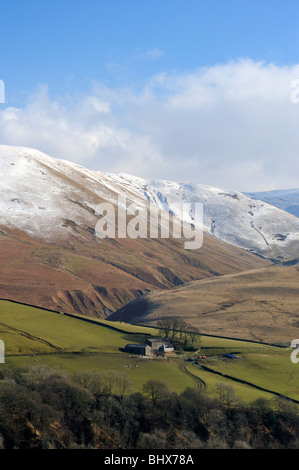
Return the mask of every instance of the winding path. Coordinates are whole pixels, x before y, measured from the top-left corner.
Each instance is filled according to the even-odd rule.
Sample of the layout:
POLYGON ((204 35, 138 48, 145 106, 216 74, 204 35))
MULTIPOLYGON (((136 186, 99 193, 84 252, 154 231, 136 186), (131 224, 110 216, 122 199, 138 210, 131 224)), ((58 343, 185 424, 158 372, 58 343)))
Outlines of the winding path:
POLYGON ((201 390, 199 391, 204 391, 206 388, 207 387, 205 382, 200 378, 197 376, 193 374, 188 370, 186 365, 183 363, 182 362, 179 366, 180 371, 191 378, 195 383, 195 388, 201 390))

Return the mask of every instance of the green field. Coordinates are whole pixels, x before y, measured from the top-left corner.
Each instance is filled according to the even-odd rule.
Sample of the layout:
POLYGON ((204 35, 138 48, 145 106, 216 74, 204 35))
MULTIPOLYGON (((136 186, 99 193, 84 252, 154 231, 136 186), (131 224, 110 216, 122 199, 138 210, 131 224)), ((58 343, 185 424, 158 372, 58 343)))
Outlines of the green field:
POLYGON ((208 385, 206 392, 209 396, 215 396, 217 393, 217 385, 220 383, 233 387, 234 393, 235 391, 236 398, 241 398, 243 402, 248 403, 261 397, 270 400, 273 398, 273 394, 261 391, 253 387, 239 383, 233 382, 229 379, 201 370, 193 366, 189 366, 189 370, 195 375, 199 376, 202 380, 206 382, 208 385))
POLYGON ((0 364, 0 368, 20 368, 40 364, 46 364, 52 367, 72 373, 82 370, 91 370, 96 371, 113 370, 126 373, 130 378, 136 391, 142 391, 143 384, 150 379, 165 381, 171 390, 181 393, 186 387, 198 386, 195 377, 199 377, 205 385, 203 388, 208 395, 215 395, 217 383, 222 382, 232 386, 237 396, 241 397, 243 401, 248 402, 260 397, 271 398, 275 395, 269 392, 279 393, 299 401, 299 365, 290 362, 290 350, 256 343, 205 336, 201 336, 197 343, 200 352, 176 357, 158 359, 135 357, 120 351, 127 343, 143 343, 149 335, 157 335, 157 329, 101 320, 86 321, 86 317, 78 315, 71 316, 7 301, 0 300, 0 338, 4 341, 6 349, 5 364, 0 364), (199 360, 199 366, 186 362, 187 356, 195 357, 199 354, 207 354, 207 359, 199 360), (225 352, 232 352, 238 355, 238 359, 231 360, 222 358, 225 352), (249 384, 234 381, 230 378, 219 375, 218 373, 249 382, 249 384), (258 390, 255 386, 262 387, 268 391, 258 390), (201 369, 201 365, 209 369, 201 369))
POLYGON ((263 388, 280 393, 294 399, 299 400, 299 371, 298 364, 291 363, 289 350, 276 350, 269 354, 265 352, 256 352, 241 354, 238 360, 231 360, 215 359, 211 360, 206 365, 216 371, 235 378, 246 381, 263 388))

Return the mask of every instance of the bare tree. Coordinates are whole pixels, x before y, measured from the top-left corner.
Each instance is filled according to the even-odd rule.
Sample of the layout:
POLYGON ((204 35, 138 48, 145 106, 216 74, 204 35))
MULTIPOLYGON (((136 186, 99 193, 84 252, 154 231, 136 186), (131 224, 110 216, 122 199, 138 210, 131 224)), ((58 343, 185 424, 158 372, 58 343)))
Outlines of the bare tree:
POLYGON ((170 341, 174 341, 178 338, 179 342, 184 344, 185 347, 188 343, 188 339, 193 347, 196 338, 198 335, 198 329, 195 327, 187 323, 184 319, 177 317, 166 317, 161 319, 157 322, 157 326, 164 337, 170 341))
POLYGON ((120 398, 121 399, 123 399, 125 395, 133 391, 133 383, 127 375, 123 373, 117 372, 115 372, 115 373, 114 394, 120 398))
POLYGON ((118 397, 122 400, 125 394, 131 392, 133 387, 133 383, 125 373, 121 373, 117 371, 108 370, 101 372, 85 371, 81 371, 77 372, 74 376, 74 381, 79 384, 86 388, 90 389, 94 394, 99 395, 113 395, 118 397))
POLYGON ((166 317, 161 319, 157 322, 157 326, 163 336, 167 339, 169 338, 170 332, 172 328, 172 318, 170 317, 166 317))
POLYGON ((170 392, 168 387, 166 383, 160 381, 154 380, 149 380, 143 387, 143 391, 146 396, 151 399, 154 406, 160 401, 165 399, 166 397, 170 395, 170 392))
POLYGON ((190 339, 191 343, 192 348, 193 347, 195 339, 198 337, 198 330, 197 328, 193 326, 189 326, 188 329, 188 335, 190 339))
POLYGON ((235 394, 233 387, 222 382, 221 382, 216 385, 216 388, 218 395, 219 400, 222 405, 227 407, 228 411, 230 411, 232 405, 239 400, 237 396, 235 394))
POLYGON ((177 332, 177 331, 179 328, 180 319, 175 317, 172 317, 172 326, 171 324, 172 333, 171 340, 173 341, 175 340, 175 336, 177 332))
POLYGON ((184 319, 180 318, 178 319, 177 319, 179 334, 179 341, 182 342, 183 340, 184 334, 187 330, 188 325, 184 319))

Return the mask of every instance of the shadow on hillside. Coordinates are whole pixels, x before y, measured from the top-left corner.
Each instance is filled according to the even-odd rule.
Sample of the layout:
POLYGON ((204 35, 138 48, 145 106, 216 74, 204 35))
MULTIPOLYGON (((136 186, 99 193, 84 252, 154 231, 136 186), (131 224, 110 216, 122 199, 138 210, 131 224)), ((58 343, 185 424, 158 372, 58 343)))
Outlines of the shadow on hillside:
POLYGON ((150 336, 149 334, 137 333, 127 333, 129 334, 124 334, 120 337, 125 340, 130 344, 144 344, 147 338, 151 337, 150 336))

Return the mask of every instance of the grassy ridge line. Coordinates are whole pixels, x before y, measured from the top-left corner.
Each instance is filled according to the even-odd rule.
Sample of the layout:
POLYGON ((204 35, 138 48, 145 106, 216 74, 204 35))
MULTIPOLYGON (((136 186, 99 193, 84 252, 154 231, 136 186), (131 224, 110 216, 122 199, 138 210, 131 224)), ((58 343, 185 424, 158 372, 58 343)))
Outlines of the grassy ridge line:
MULTIPOLYGON (((2 301, 9 302, 15 304, 34 308, 39 310, 57 314, 59 315, 63 315, 67 316, 84 321, 102 326, 118 332, 129 334, 134 334, 138 333, 147 334, 145 330, 149 330, 148 334, 151 335, 151 332, 157 335, 157 330, 153 327, 144 326, 138 325, 133 325, 127 324, 129 325, 127 329, 125 329, 115 326, 110 325, 107 320, 97 319, 90 318, 86 316, 78 314, 58 311, 27 303, 15 301, 10 299, 0 298, 0 302, 2 301)), ((113 323, 118 323, 117 321, 113 323)))
MULTIPOLYGON (((22 303, 14 301, 4 299, 0 299, 0 302, 6 302, 9 304, 14 304, 20 307, 24 306, 39 311, 43 314, 45 312, 50 313, 48 314, 54 313, 58 316, 67 317, 71 318, 74 320, 80 320, 86 322, 84 323, 93 324, 106 328, 117 333, 128 334, 126 335, 132 336, 141 334, 144 335, 150 335, 155 334, 156 336, 159 332, 158 330, 151 327, 136 325, 124 324, 126 325, 116 326, 117 322, 111 322, 106 320, 90 318, 80 314, 75 314, 67 312, 65 313, 54 310, 48 309, 44 309, 40 307, 33 306, 26 303, 22 303)), ((227 348, 234 347, 242 347, 244 343, 248 345, 249 349, 251 349, 252 345, 258 344, 262 347, 274 347, 271 345, 265 344, 252 341, 240 340, 233 338, 229 338, 218 336, 216 337, 223 342, 227 341, 232 343, 230 346, 229 344, 223 345, 227 348), (238 342, 242 343, 242 346, 238 346, 238 342)), ((208 339, 213 340, 214 336, 203 334, 208 339)), ((212 345, 214 350, 216 348, 212 345)))
POLYGON ((110 325, 113 323, 119 323, 117 322, 108 322, 108 320, 96 319, 91 318, 78 314, 68 313, 64 312, 63 314, 70 317, 91 323, 103 326, 112 330, 123 333, 130 334, 150 334, 148 335, 154 334, 158 334, 158 330, 152 327, 137 325, 125 324, 128 325, 128 329, 123 329, 119 327, 110 325), (144 330, 149 330, 148 332, 144 330))
MULTIPOLYGON (((159 330, 152 326, 144 324, 133 324, 135 325, 128 324, 127 330, 116 326, 112 326, 111 323, 117 324, 119 322, 109 322, 106 320, 90 318, 86 316, 78 314, 73 313, 65 312, 49 309, 27 303, 19 302, 9 299, 0 298, 0 301, 4 301, 12 303, 19 305, 22 305, 57 314, 61 316, 61 314, 90 323, 97 324, 118 332, 129 334, 133 334, 140 333, 152 335, 151 334, 157 335, 159 332, 159 330)), ((261 345, 277 347, 285 349, 287 348, 287 346, 270 343, 265 342, 239 338, 201 333, 199 331, 198 335, 213 338, 225 339, 233 341, 240 341, 240 342, 257 344, 261 345)), ((178 332, 180 330, 174 330, 178 332)))
MULTIPOLYGON (((198 332, 199 333, 195 333, 200 336, 204 336, 214 338, 224 339, 233 341, 237 341, 262 345, 276 347, 286 349, 289 347, 284 345, 273 343, 268 343, 266 342, 247 339, 246 339, 224 336, 209 334, 198 332)), ((155 327, 145 324, 136 323, 136 326, 140 326, 141 327, 143 326, 147 328, 153 328, 155 327)), ((176 332, 180 332, 180 330, 173 330, 176 332)), ((189 333, 188 330, 187 333, 189 333)))
POLYGON ((47 345, 52 348, 57 350, 57 349, 59 350, 54 352, 58 352, 61 351, 61 348, 42 338, 39 337, 31 334, 23 330, 18 329, 16 328, 0 322, 0 326, 3 326, 9 329, 10 330, 17 332, 20 335, 24 336, 30 340, 40 342, 47 345))
POLYGON ((241 384, 245 385, 250 386, 264 392, 270 393, 279 397, 284 398, 293 402, 297 404, 299 404, 299 400, 294 399, 278 392, 273 391, 262 387, 247 381, 243 379, 239 379, 236 377, 226 374, 220 372, 206 366, 202 365, 201 367, 204 371, 215 374, 241 384))
POLYGON ((58 314, 61 312, 54 310, 53 310, 43 307, 35 305, 22 302, 16 301, 9 299, 4 298, 0 298, 0 301, 3 301, 13 303, 18 305, 22 305, 35 308, 40 310, 45 311, 52 312, 58 314))
POLYGON ((7 346, 6 354, 15 354, 53 352, 53 345, 56 350, 81 351, 87 348, 88 350, 101 352, 105 351, 114 352, 118 351, 120 347, 124 347, 128 342, 144 342, 145 338, 149 336, 148 331, 146 334, 144 329, 138 333, 124 327, 119 332, 116 327, 110 328, 105 324, 95 321, 91 322, 83 321, 80 317, 63 315, 55 312, 13 302, 2 300, 0 303, 0 320, 3 326, 0 330, 3 339, 7 346), (47 346, 32 341, 38 338, 42 338, 48 342, 47 346))

